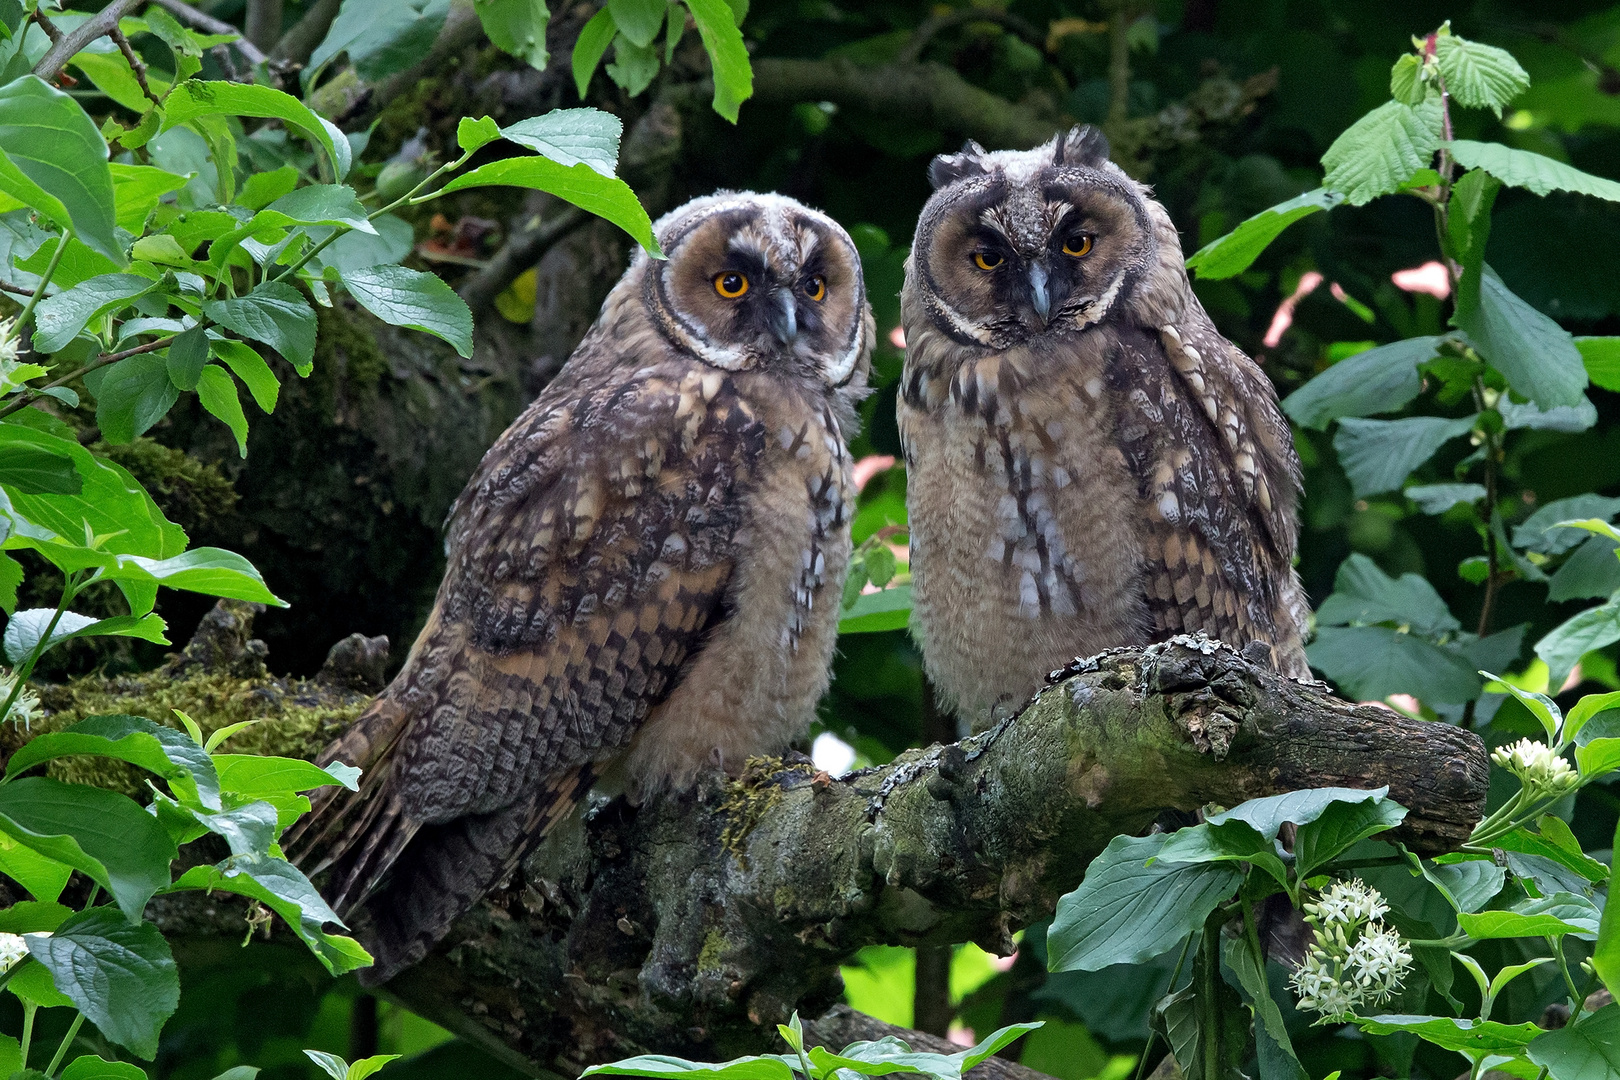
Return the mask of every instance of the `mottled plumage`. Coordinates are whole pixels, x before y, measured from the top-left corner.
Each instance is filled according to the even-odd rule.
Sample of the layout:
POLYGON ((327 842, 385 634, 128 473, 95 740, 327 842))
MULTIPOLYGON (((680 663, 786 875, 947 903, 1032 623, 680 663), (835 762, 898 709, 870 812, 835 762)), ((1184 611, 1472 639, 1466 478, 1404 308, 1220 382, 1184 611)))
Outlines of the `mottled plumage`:
POLYGON ((850 552, 849 523, 854 491, 846 445, 865 384, 872 329, 856 252, 845 232, 825 216, 779 196, 728 193, 689 203, 654 226, 668 261, 638 257, 606 301, 600 317, 558 376, 488 452, 451 513, 447 568, 434 608, 400 675, 321 759, 363 766, 362 791, 326 800, 297 839, 329 873, 326 892, 341 915, 365 903, 377 982, 418 959, 606 774, 638 798, 686 786, 705 768, 739 769, 750 755, 780 752, 806 728, 827 682, 840 592, 850 552))
POLYGON ((1024 702, 1050 671, 1076 656, 1199 630, 1239 647, 1259 641, 1286 675, 1307 676, 1302 644, 1307 604, 1293 569, 1299 465, 1272 386, 1256 365, 1217 331, 1189 286, 1177 233, 1163 207, 1108 159, 1101 133, 1083 126, 1030 151, 987 153, 973 144, 929 168, 936 191, 921 215, 901 298, 907 351, 898 410, 906 456, 914 600, 928 674, 965 723, 978 726, 1024 702))

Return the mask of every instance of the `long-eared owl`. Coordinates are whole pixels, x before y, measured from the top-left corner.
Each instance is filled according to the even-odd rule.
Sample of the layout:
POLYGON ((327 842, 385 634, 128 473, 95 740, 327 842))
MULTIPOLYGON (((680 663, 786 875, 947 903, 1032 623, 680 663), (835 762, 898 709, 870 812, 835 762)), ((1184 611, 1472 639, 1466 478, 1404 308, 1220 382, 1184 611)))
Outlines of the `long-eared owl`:
POLYGON ((691 201, 654 224, 664 261, 638 253, 560 374, 489 450, 450 514, 445 575, 428 620, 398 677, 320 758, 363 767, 360 793, 325 799, 295 841, 341 916, 365 904, 375 984, 418 959, 605 775, 637 799, 686 786, 705 768, 739 769, 750 755, 779 753, 805 730, 828 683, 840 592, 847 568, 854 487, 846 444, 866 385, 873 331, 858 255, 847 233, 828 217, 780 195, 724 193, 691 201))
POLYGON ((902 296, 906 356, 898 409, 907 466, 915 613, 929 676, 963 722, 977 727, 1023 703, 1050 670, 1078 656, 1198 630, 1240 648, 1259 641, 1280 672, 1308 676, 1302 644, 1307 603, 1294 571, 1299 464, 1272 385, 1255 363, 1217 331, 1190 287, 1176 230, 1161 204, 1109 160, 1101 132, 1081 126, 1027 152, 985 152, 975 144, 934 160, 928 173, 935 189, 919 220, 902 296))

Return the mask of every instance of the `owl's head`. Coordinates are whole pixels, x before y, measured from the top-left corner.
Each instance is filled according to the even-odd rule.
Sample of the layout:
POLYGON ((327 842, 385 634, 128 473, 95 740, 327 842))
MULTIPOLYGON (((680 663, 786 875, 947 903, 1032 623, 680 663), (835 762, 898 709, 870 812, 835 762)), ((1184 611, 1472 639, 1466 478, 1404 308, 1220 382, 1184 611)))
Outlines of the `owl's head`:
POLYGON ((769 369, 816 378, 833 388, 865 381, 873 333, 859 256, 849 234, 828 216, 781 195, 723 192, 688 202, 655 223, 654 230, 667 259, 644 261, 643 295, 662 333, 674 344, 706 363, 726 370, 769 369))
POLYGON ((935 191, 921 214, 911 255, 912 288, 937 326, 959 342, 1004 348, 1041 334, 1079 331, 1124 308, 1159 261, 1157 235, 1169 220, 1141 187, 1107 159, 1108 142, 1098 129, 1081 125, 1031 150, 987 152, 971 141, 959 153, 935 157, 928 172, 935 191))

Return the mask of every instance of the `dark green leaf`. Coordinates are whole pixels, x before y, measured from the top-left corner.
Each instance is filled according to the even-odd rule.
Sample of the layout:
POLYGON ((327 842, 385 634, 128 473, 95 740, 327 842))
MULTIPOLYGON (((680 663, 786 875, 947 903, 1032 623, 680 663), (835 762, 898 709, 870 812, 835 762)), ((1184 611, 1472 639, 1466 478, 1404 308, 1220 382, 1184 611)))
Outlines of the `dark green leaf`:
POLYGON ((147 1074, 137 1066, 127 1062, 106 1060, 96 1055, 85 1055, 77 1058, 67 1065, 60 1074, 60 1080, 147 1080, 147 1074))
POLYGON ((524 61, 537 70, 544 70, 549 59, 546 43, 546 30, 550 15, 544 0, 475 0, 474 8, 491 42, 503 51, 524 61))
POLYGON ((1546 410, 1561 405, 1575 406, 1580 402, 1587 379, 1581 356, 1568 332, 1508 289, 1490 266, 1483 265, 1478 308, 1471 312, 1459 314, 1455 321, 1490 364, 1503 374, 1512 388, 1546 410))
POLYGON ((1457 281, 1456 310, 1459 317, 1474 310, 1479 302, 1480 278, 1491 225, 1491 211, 1501 184, 1483 170, 1471 170, 1453 185, 1447 218, 1447 240, 1450 256, 1462 269, 1457 281))
POLYGON ((1512 540, 1514 546, 1550 555, 1562 554, 1574 548, 1588 537, 1581 529, 1561 526, 1563 522, 1585 519, 1612 520, 1620 511, 1620 498, 1611 498, 1592 493, 1588 493, 1552 501, 1542 506, 1515 528, 1512 540))
POLYGON ((463 358, 472 356, 472 314, 466 303, 436 274, 415 271, 396 265, 385 264, 344 272, 342 278, 344 285, 359 304, 384 322, 430 333, 452 344, 463 358))
POLYGON ((1359 627, 1323 627, 1306 651, 1310 664, 1337 684, 1345 695, 1355 700, 1379 700, 1397 693, 1411 694, 1428 703, 1462 703, 1477 697, 1483 686, 1470 660, 1458 652, 1435 645, 1418 636, 1382 626, 1359 627))
POLYGON ((1620 589, 1620 545, 1606 537, 1592 536, 1586 539, 1552 576, 1549 583, 1548 600, 1555 603, 1575 599, 1605 599, 1620 589))
POLYGON ((135 298, 154 290, 158 286, 152 280, 132 274, 107 274, 83 281, 69 289, 41 300, 36 309, 34 346, 40 353, 54 353, 66 347, 90 321, 127 305, 135 298))
POLYGON ((1551 681, 1560 685, 1584 654, 1620 640, 1620 595, 1603 604, 1579 613, 1556 627, 1535 644, 1535 653, 1548 665, 1551 681))
MULTIPOLYGON (((1600 923, 1600 927, 1591 958, 1591 965, 1613 997, 1620 990, 1620 904, 1613 905, 1605 904, 1600 923)), ((1620 824, 1616 826, 1615 844, 1610 850, 1620 850, 1620 824)))
POLYGON ((1476 417, 1470 416, 1454 420, 1424 416, 1390 421, 1371 420, 1347 417, 1341 420, 1333 441, 1340 463, 1351 482, 1353 494, 1358 498, 1400 488, 1411 472, 1424 463, 1445 443, 1472 430, 1476 417))
POLYGON ((1419 635, 1432 636, 1460 629, 1460 624, 1430 583, 1416 574, 1406 573, 1398 579, 1389 578, 1367 555, 1351 554, 1340 566, 1334 580, 1334 592, 1320 606, 1317 617, 1320 625, 1333 626, 1390 623, 1408 627, 1419 635))
POLYGON ((733 123, 737 122, 740 104, 752 95, 752 72, 747 51, 733 10, 726 0, 684 0, 693 17, 711 62, 714 85, 713 109, 720 115, 733 123))
POLYGON ((1417 503, 1421 512, 1428 515, 1439 515, 1460 504, 1471 505, 1486 497, 1487 491, 1484 486, 1472 483, 1443 483, 1427 485, 1417 485, 1404 489, 1403 494, 1417 503))
POLYGON ((1232 277, 1247 269, 1260 254, 1291 224, 1318 211, 1331 209, 1345 200, 1342 195, 1324 188, 1318 188, 1264 210, 1241 223, 1230 233, 1206 245, 1187 259, 1187 269, 1195 271, 1199 279, 1223 279, 1232 277))
POLYGON ((1227 863, 1146 863, 1156 857, 1169 838, 1162 834, 1147 837, 1116 837, 1087 869, 1085 879, 1077 889, 1061 898, 1047 938, 1049 970, 1095 970, 1117 963, 1138 963, 1173 949, 1200 927, 1213 908, 1231 897, 1243 880, 1243 871, 1227 863))
POLYGON ((414 231, 410 225, 395 215, 384 214, 373 222, 378 234, 372 235, 352 231, 341 236, 317 256, 312 265, 335 267, 341 272, 388 263, 397 263, 409 255, 414 245, 414 231))
POLYGON ((346 53, 360 78, 368 83, 375 83, 390 75, 407 70, 425 57, 445 22, 450 8, 450 0, 399 0, 380 4, 373 0, 345 0, 327 34, 310 57, 306 71, 311 77, 339 53, 346 53))
POLYGON ((1611 201, 1620 201, 1620 182, 1586 173, 1569 165, 1533 152, 1495 143, 1456 140, 1444 144, 1460 164, 1468 168, 1485 171, 1507 185, 1524 188, 1543 196, 1555 190, 1584 194, 1611 201))
POLYGON ((1391 100, 1361 118, 1336 139, 1321 159, 1326 172, 1324 188, 1342 193, 1351 205, 1361 205, 1378 196, 1395 192, 1420 169, 1428 166, 1442 139, 1441 107, 1438 99, 1430 99, 1415 107, 1391 100))
POLYGON ((1584 394, 1574 406, 1557 406, 1550 409, 1540 409, 1534 403, 1515 403, 1504 395, 1498 402, 1496 407, 1507 430, 1542 430, 1566 432, 1577 432, 1589 429, 1596 424, 1598 418, 1595 406, 1584 394))
POLYGON ((1551 1080, 1610 1080, 1620 1074, 1620 1006, 1611 1003, 1573 1025, 1539 1034, 1526 1049, 1532 1062, 1546 1069, 1551 1080))
POLYGON ((218 809, 220 785, 212 759, 186 734, 137 716, 115 714, 91 716, 61 731, 40 734, 18 749, 8 762, 5 773, 7 780, 41 763, 65 756, 88 755, 127 761, 163 777, 181 800, 202 808, 218 809))
POLYGON ((284 283, 271 281, 262 284, 244 296, 224 301, 211 301, 203 304, 203 311, 211 319, 246 338, 265 343, 278 351, 304 376, 312 369, 317 324, 314 312, 296 289, 284 283))
POLYGON ((1493 841, 1493 846, 1508 852, 1516 852, 1545 858, 1558 863, 1584 878, 1586 882, 1601 883, 1608 879, 1609 871, 1603 863, 1587 856, 1579 850, 1578 844, 1573 848, 1555 843, 1550 839, 1522 827, 1493 841))
POLYGON ((71 458, 43 446, 30 445, 26 437, 10 437, 15 428, 0 426, 0 447, 4 447, 4 456, 0 460, 0 483, 26 494, 78 495, 82 490, 83 482, 71 458))
POLYGON ((224 423, 231 431, 236 440, 241 458, 247 457, 247 444, 248 426, 235 383, 224 368, 211 364, 201 370, 196 388, 199 402, 205 410, 224 423))
POLYGON ((137 921, 149 897, 169 883, 169 865, 176 856, 176 845, 156 820, 126 796, 99 788, 63 783, 43 777, 26 777, 0 785, 0 828, 21 844, 84 873, 110 893, 130 921, 137 921))
POLYGON ((1356 417, 1397 410, 1415 398, 1422 386, 1417 367, 1435 356, 1439 337, 1428 336, 1409 339, 1365 351, 1339 361, 1316 376, 1285 399, 1282 404, 1284 411, 1300 425, 1325 430, 1329 421, 1342 417, 1356 417))
POLYGON ((90 372, 85 378, 86 385, 97 401, 96 420, 104 438, 114 445, 126 444, 147 431, 171 409, 178 399, 180 391, 170 380, 166 356, 159 352, 136 355, 90 372))
POLYGON ((26 939, 30 954, 51 972, 57 989, 70 998, 103 1035, 148 1060, 156 1056, 160 1029, 179 1004, 179 979, 169 946, 156 926, 148 923, 128 923, 110 908, 92 908, 69 919, 52 936, 29 935, 26 939))
POLYGON ((94 122, 73 98, 29 73, 0 88, 0 190, 30 206, 65 230, 71 229, 84 243, 121 266, 126 260, 114 232, 117 217, 113 181, 107 158, 107 146, 94 122))
POLYGON ((1256 1021, 1254 1030, 1260 1069, 1260 1080, 1307 1080, 1307 1075, 1297 1058, 1280 1009, 1272 997, 1265 970, 1265 960, 1250 947, 1248 938, 1223 940, 1222 953, 1227 965, 1236 976, 1246 997, 1254 1010, 1256 1021))
POLYGON ((903 628, 908 625, 912 606, 911 585, 902 585, 890 589, 859 595, 853 604, 840 613, 839 634, 878 632, 903 628))
POLYGON ((473 187, 496 185, 521 187, 549 192, 607 220, 624 230, 654 257, 662 257, 651 231, 651 222, 632 190, 622 180, 604 176, 585 164, 565 166, 543 157, 517 157, 490 163, 455 178, 440 191, 444 194, 473 187))
POLYGON ((1456 911, 1475 912, 1500 893, 1505 883, 1506 872, 1489 858, 1467 860, 1445 865, 1422 865, 1423 876, 1441 892, 1456 911))
POLYGON ((167 365, 170 381, 182 391, 192 391, 197 389, 199 377, 208 358, 209 351, 206 330, 199 324, 177 335, 169 347, 167 355, 167 365))
POLYGON ((610 9, 604 6, 583 27, 576 41, 571 60, 571 68, 578 95, 582 100, 586 97, 591 77, 618 32, 610 9))
MULTIPOLYGON (((577 108, 553 111, 522 120, 498 131, 501 136, 565 166, 583 163, 604 176, 613 177, 615 173, 623 124, 617 117, 593 108, 577 108)), ((663 0, 658 0, 661 11, 665 5, 663 0)))
POLYGON ((297 129, 322 148, 332 163, 335 176, 339 181, 347 174, 351 161, 351 148, 343 133, 292 96, 267 86, 221 81, 190 80, 176 84, 165 101, 162 130, 167 131, 179 124, 203 116, 234 116, 278 119, 297 129))
POLYGON ((1337 801, 1329 805, 1315 820, 1300 826, 1294 847, 1297 875, 1302 880, 1314 876, 1323 866, 1358 842, 1399 825, 1407 815, 1407 810, 1392 799, 1375 797, 1359 801, 1337 801))

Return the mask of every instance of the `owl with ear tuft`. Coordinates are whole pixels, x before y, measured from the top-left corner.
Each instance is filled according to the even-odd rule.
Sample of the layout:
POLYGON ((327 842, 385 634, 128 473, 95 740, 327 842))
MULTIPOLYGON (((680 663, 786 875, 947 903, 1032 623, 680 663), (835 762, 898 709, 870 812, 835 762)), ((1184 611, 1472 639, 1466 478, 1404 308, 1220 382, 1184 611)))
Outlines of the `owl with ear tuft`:
POLYGON ((1107 140, 1093 127, 1078 127, 1032 150, 988 152, 973 143, 930 164, 934 192, 920 216, 901 299, 906 353, 897 411, 907 467, 914 606, 928 674, 965 726, 980 727, 1020 705, 1043 684, 1046 673, 1078 656, 1198 631, 1267 658, 1287 676, 1309 677, 1302 644, 1308 604, 1292 566, 1297 537, 1298 461, 1272 385, 1257 365, 1218 332, 1190 288, 1177 232, 1161 203, 1108 159, 1107 140))
POLYGON ((319 760, 362 766, 359 792, 327 794, 288 842, 344 918, 364 907, 357 928, 378 962, 362 976, 375 985, 421 957, 601 779, 638 799, 689 786, 704 769, 740 770, 749 756, 780 753, 805 730, 828 683, 855 493, 847 445, 865 389, 874 330, 856 247, 835 221, 786 197, 729 192, 691 201, 654 224, 666 260, 638 253, 564 369, 486 454, 449 516, 446 572, 429 617, 400 674, 319 760))

